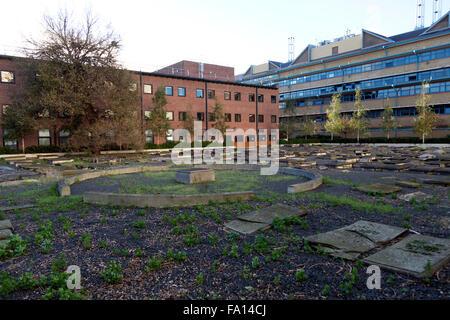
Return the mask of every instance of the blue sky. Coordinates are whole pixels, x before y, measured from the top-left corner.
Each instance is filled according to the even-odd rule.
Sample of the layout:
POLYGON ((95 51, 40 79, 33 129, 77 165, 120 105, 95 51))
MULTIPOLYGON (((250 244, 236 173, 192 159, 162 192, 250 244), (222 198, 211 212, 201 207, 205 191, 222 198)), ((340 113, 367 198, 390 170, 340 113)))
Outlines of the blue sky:
MULTIPOLYGON (((295 36, 295 55, 299 54, 306 45, 343 36, 348 28, 353 33, 360 33, 362 28, 388 36, 413 30, 415 26, 416 8, 416 0, 279 0, 275 1, 259 0, 192 0, 188 1, 174 0, 157 1, 151 0, 75 0, 15 0, 2 2, 2 24, 10 28, 2 28, 0 40, 0 53, 12 53, 16 48, 24 45, 24 37, 41 37, 43 14, 55 14, 59 8, 66 8, 79 17, 89 7, 104 25, 110 24, 116 33, 121 36, 123 48, 120 59, 126 67, 138 70, 152 71, 181 60, 191 60, 231 66, 235 67, 236 74, 244 72, 251 64, 258 64, 269 60, 286 61, 288 57, 288 37, 295 36)), ((432 17, 432 0, 425 0, 426 16, 425 25, 430 25, 432 17)), ((442 13, 450 11, 450 0, 442 0, 442 13)))

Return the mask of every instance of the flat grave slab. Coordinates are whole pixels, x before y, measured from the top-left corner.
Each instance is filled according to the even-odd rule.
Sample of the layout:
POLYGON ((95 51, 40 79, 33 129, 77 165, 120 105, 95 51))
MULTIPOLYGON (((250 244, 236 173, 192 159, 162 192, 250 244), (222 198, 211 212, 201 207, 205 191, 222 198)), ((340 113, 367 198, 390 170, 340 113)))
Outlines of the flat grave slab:
POLYGON ((399 187, 414 188, 420 188, 421 186, 421 184, 415 182, 405 181, 396 181, 396 185, 401 186, 399 187))
POLYGON ((387 243, 398 237, 407 231, 407 229, 378 223, 361 220, 353 224, 341 229, 348 231, 354 232, 363 236, 367 238, 376 244, 380 244, 387 243))
POLYGON ((293 207, 282 204, 277 204, 271 206, 248 213, 244 214, 240 216, 236 219, 229 222, 225 223, 225 227, 238 232, 245 234, 250 234, 255 232, 261 229, 268 228, 272 225, 273 221, 277 217, 281 219, 290 218, 297 216, 303 216, 308 213, 293 207))
POLYGON ((417 192, 401 195, 400 194, 399 199, 407 202, 411 202, 413 198, 414 199, 417 201, 420 201, 433 198, 432 197, 432 195, 428 194, 419 191, 417 192))
POLYGON ((0 230, 0 240, 5 240, 9 239, 9 238, 12 234, 11 230, 9 229, 3 229, 5 230, 0 230))
POLYGON ((364 192, 373 193, 385 194, 389 194, 401 191, 402 190, 400 187, 387 184, 375 183, 376 184, 366 185, 362 185, 357 187, 357 190, 364 192))
POLYGON ((350 260, 354 260, 362 254, 376 248, 378 244, 387 243, 398 237, 408 230, 407 229, 395 227, 378 223, 361 220, 355 223, 345 227, 324 233, 310 236, 305 238, 314 245, 321 245, 325 251, 334 256, 342 257, 350 260))
POLYGON ((176 172, 176 181, 181 183, 188 184, 194 184, 198 183, 211 182, 215 181, 215 175, 213 170, 211 169, 195 168, 187 170, 181 170, 176 172))
POLYGON ((12 225, 10 220, 0 220, 0 230, 13 229, 12 225))
POLYGON ((370 264, 375 264, 391 270, 402 272, 421 278, 426 276, 430 276, 440 268, 446 265, 450 259, 450 240, 414 234, 407 237, 399 242, 380 251, 364 259, 364 261, 370 264), (429 261, 429 268, 426 272, 425 267, 429 261))
POLYGON ((241 215, 237 218, 240 220, 263 223, 271 224, 275 218, 285 219, 286 218, 291 218, 297 216, 302 216, 306 215, 306 212, 290 206, 282 204, 275 204, 275 205, 241 215))
POLYGON ((36 205, 34 204, 27 204, 25 205, 12 206, 6 207, 0 207, 0 211, 10 211, 18 209, 22 209, 36 207, 36 205))
POLYGON ((258 231, 262 229, 269 228, 271 224, 263 223, 253 222, 236 219, 229 222, 225 223, 225 227, 232 230, 246 235, 251 234, 258 231))

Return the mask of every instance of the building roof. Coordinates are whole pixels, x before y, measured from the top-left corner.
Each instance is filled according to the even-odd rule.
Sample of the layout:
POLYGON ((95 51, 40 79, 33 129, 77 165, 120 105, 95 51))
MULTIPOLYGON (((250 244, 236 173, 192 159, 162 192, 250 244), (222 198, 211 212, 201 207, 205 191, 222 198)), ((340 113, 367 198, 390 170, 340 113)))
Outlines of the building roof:
MULTIPOLYGON (((429 27, 418 29, 411 31, 387 37, 377 33, 363 29, 361 33, 361 43, 359 47, 355 46, 343 52, 339 52, 338 54, 325 54, 318 58, 312 58, 311 50, 317 50, 318 46, 308 45, 293 61, 283 63, 269 60, 269 64, 275 65, 277 66, 276 70, 268 70, 265 72, 253 73, 252 65, 243 76, 244 80, 254 76, 275 73, 279 70, 290 67, 294 67, 297 65, 305 65, 326 59, 339 57, 348 54, 355 54, 369 48, 377 49, 386 46, 395 45, 405 41, 415 41, 428 36, 432 36, 437 33, 448 32, 450 31, 450 10, 429 27)), ((351 38, 341 38, 340 41, 344 41, 351 38)), ((337 46, 339 41, 335 41, 337 46)), ((334 44, 333 42, 327 44, 334 44)))

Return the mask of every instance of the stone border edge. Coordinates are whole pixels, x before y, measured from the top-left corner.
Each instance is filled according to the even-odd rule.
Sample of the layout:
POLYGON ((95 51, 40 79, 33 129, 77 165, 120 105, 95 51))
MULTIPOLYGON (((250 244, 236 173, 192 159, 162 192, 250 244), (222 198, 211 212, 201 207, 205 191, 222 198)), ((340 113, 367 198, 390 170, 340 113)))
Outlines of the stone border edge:
POLYGON ((315 189, 321 185, 323 181, 322 175, 312 172, 299 169, 286 167, 280 168, 280 172, 286 174, 304 177, 310 179, 307 181, 299 184, 295 184, 288 186, 287 193, 296 193, 308 191, 315 189))
POLYGON ((229 201, 250 200, 254 195, 254 191, 245 191, 241 192, 226 192, 222 193, 200 194, 179 195, 175 194, 158 195, 140 194, 125 194, 113 193, 91 192, 85 192, 83 195, 83 201, 93 203, 107 205, 118 205, 133 206, 141 208, 151 207, 154 208, 179 207, 191 207, 191 206, 207 204, 211 202, 216 202, 221 203, 229 201))
POLYGON ((76 175, 63 179, 58 182, 58 191, 60 196, 67 196, 71 195, 71 191, 70 186, 75 183, 104 176, 120 174, 137 173, 141 172, 156 171, 163 171, 168 170, 169 166, 149 166, 141 165, 143 166, 121 167, 113 168, 109 169, 90 172, 80 174, 76 175))

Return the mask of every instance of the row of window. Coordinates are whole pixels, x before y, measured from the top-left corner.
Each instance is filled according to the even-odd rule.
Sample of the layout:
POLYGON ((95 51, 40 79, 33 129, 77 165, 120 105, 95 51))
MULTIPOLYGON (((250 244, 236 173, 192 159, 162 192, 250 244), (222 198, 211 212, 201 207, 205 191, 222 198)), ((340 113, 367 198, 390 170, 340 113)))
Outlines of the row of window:
MULTIPOLYGON (((187 118, 187 112, 181 110, 178 114, 178 121, 185 121, 187 118)), ((205 112, 197 112, 196 117, 196 121, 205 121, 205 112)), ((175 119, 173 111, 166 111, 166 119, 170 121, 174 121, 175 119)), ((232 122, 232 113, 225 113, 225 122, 232 122)), ((242 118, 241 114, 236 113, 234 116, 234 122, 241 122, 242 118)), ((147 110, 143 112, 146 120, 151 119, 151 111, 147 110)), ((208 121, 216 121, 214 113, 208 112, 208 121)), ((249 114, 249 122, 255 122, 256 117, 255 114, 249 114)), ((264 115, 260 114, 258 116, 258 122, 263 123, 264 121, 264 115)), ((271 119, 272 124, 277 122, 277 116, 272 114, 271 119)))
MULTIPOLYGON (((394 98, 398 97, 407 96, 420 95, 422 92, 422 85, 417 85, 415 86, 411 86, 379 90, 375 90, 363 92, 361 96, 361 100, 368 100, 379 99, 394 98)), ((312 98, 297 100, 295 103, 297 107, 301 107, 319 105, 328 105, 331 101, 331 97, 317 98, 312 98)), ((450 92, 450 81, 442 82, 429 84, 427 91, 427 93, 432 94, 437 93, 450 92)), ((355 98, 355 94, 347 94, 341 96, 341 102, 353 102, 355 98)), ((285 102, 280 104, 280 108, 285 108, 285 102)))
MULTIPOLYGON (((232 100, 232 96, 235 101, 241 101, 241 92, 234 92, 233 94, 229 91, 224 91, 224 100, 232 100)), ((171 86, 165 86, 165 92, 166 96, 174 96, 174 88, 171 86)), ((180 97, 186 97, 186 88, 182 87, 177 87, 177 95, 180 97)), ((216 96, 216 92, 212 89, 207 89, 207 95, 208 99, 214 99, 216 96)), ((148 94, 152 94, 152 84, 144 84, 144 93, 148 94)), ((204 98, 204 89, 196 89, 196 98, 204 98)), ((253 93, 248 94, 248 102, 255 102, 256 95, 253 93)), ((258 102, 264 102, 264 94, 258 94, 257 99, 258 102)), ((272 94, 271 99, 271 103, 277 103, 277 96, 272 94)))
POLYGON ((278 83, 280 87, 293 85, 301 83, 310 82, 333 78, 337 77, 341 77, 344 75, 348 75, 395 67, 420 62, 422 62, 450 57, 450 48, 436 50, 422 53, 416 55, 412 54, 407 56, 385 60, 383 61, 365 64, 352 67, 344 67, 341 69, 325 72, 318 73, 311 75, 300 75, 294 78, 283 80, 275 80, 269 79, 269 83, 264 82, 262 78, 254 79, 242 82, 244 83, 260 83, 262 82, 267 85, 272 85, 278 83))
POLYGON ((332 94, 339 92, 354 91, 358 88, 364 89, 389 86, 406 84, 410 82, 425 81, 435 80, 449 78, 450 76, 450 68, 445 68, 443 69, 407 74, 403 75, 356 82, 312 89, 296 91, 280 95, 280 101, 298 98, 301 97, 315 97, 321 95, 332 94))
MULTIPOLYGON (((246 142, 252 142, 256 141, 256 139, 255 135, 246 135, 245 137, 241 135, 238 135, 234 136, 234 142, 243 142, 245 138, 246 142)), ((146 143, 154 143, 154 135, 152 131, 153 130, 145 130, 145 139, 146 143)), ((170 129, 166 131, 166 140, 169 141, 174 141, 174 129, 170 129)), ((260 134, 258 140, 261 141, 266 141, 266 135, 260 134)), ((268 136, 268 140, 270 141, 274 141, 276 140, 276 136, 272 136, 270 133, 268 136)), ((217 140, 215 136, 210 136, 208 140, 213 141, 217 140)), ((183 141, 186 139, 182 136, 179 136, 178 139, 179 141, 183 141)), ((226 140, 231 139, 231 136, 226 135, 225 138, 226 140)), ((196 138, 201 141, 204 137, 200 136, 196 138)))
MULTIPOLYGON (((404 107, 402 108, 397 108, 393 109, 393 116, 398 117, 411 117, 417 115, 417 111, 416 107, 404 107)), ((437 114, 446 114, 446 115, 450 114, 450 104, 434 106, 433 105, 432 110, 437 114)), ((375 110, 371 110, 367 111, 365 117, 369 119, 374 119, 381 118, 382 114, 384 110, 382 109, 375 110)), ((325 114, 314 116, 314 122, 325 122, 327 118, 325 114)), ((352 112, 344 112, 343 117, 350 119, 352 115, 352 112)), ((303 116, 296 116, 295 118, 296 122, 303 122, 303 116)), ((284 118, 280 118, 280 122, 286 121, 286 117, 282 117, 284 118)))

